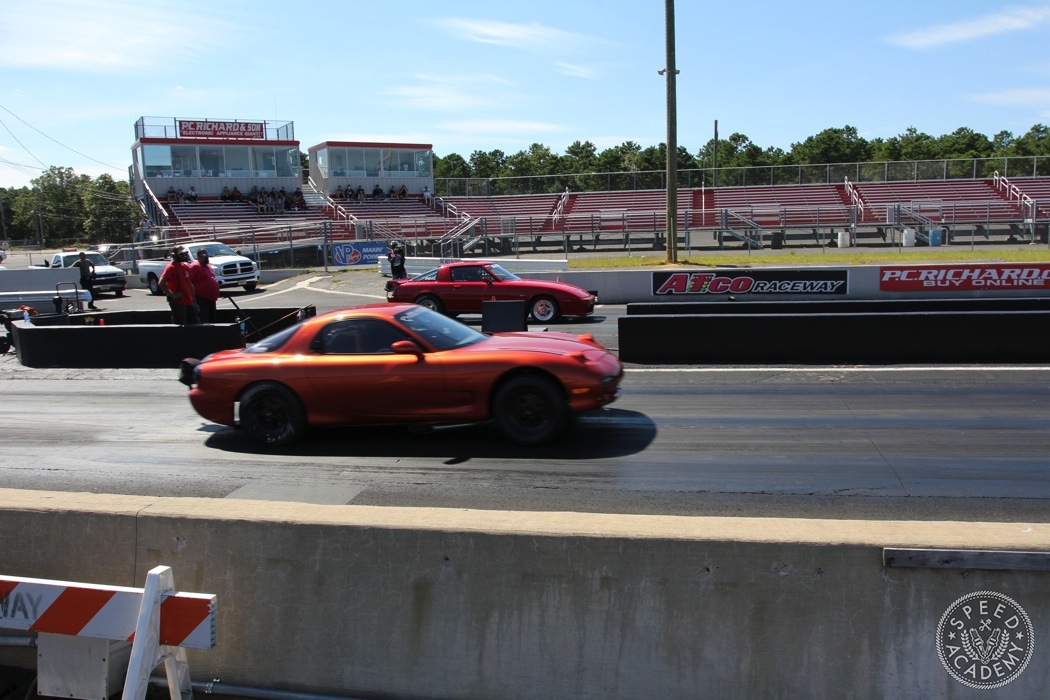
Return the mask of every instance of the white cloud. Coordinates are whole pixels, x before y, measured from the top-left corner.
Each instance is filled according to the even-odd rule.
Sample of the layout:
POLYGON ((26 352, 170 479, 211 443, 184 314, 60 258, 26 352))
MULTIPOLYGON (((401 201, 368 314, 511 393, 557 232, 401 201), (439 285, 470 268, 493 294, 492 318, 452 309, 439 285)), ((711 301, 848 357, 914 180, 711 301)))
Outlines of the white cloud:
POLYGON ((504 46, 539 52, 563 51, 573 48, 593 44, 595 40, 587 36, 534 23, 522 24, 480 19, 444 18, 433 20, 433 24, 462 39, 479 43, 504 46))
POLYGON ((1019 7, 965 21, 930 27, 887 37, 887 41, 907 48, 924 49, 1022 30, 1031 29, 1050 21, 1050 7, 1019 7))
POLYGON ((199 13, 183 14, 166 5, 112 0, 103 0, 87 3, 74 0, 6 0, 3 11, 3 22, 0 26, 0 67, 36 68, 93 73, 126 73, 138 71, 144 66, 171 66, 180 58, 204 50, 236 33, 235 27, 214 17, 202 17, 199 13))
POLYGON ((555 60, 554 65, 564 74, 571 77, 577 77, 591 79, 596 77, 596 71, 588 66, 567 63, 555 60))
POLYGON ((1039 106, 1050 105, 1050 88, 1014 88, 993 92, 976 94, 972 98, 978 102, 988 104, 1012 106, 1039 106))

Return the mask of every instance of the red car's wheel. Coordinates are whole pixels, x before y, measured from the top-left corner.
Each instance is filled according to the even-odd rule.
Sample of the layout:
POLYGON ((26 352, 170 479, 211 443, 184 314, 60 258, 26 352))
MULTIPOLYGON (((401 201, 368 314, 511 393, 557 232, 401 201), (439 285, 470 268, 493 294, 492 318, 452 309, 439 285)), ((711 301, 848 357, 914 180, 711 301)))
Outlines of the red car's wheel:
POLYGON ((305 412, 298 398, 292 391, 281 385, 269 383, 264 383, 253 386, 247 390, 241 398, 239 415, 241 428, 253 438, 270 446, 279 446, 288 444, 300 438, 305 431, 306 425, 305 412))
POLYGON ((414 303, 439 313, 444 313, 444 306, 440 299, 436 296, 431 294, 424 294, 415 298, 414 303))
POLYGON ((534 376, 520 376, 511 379, 498 389, 493 402, 493 417, 499 429, 507 439, 520 444, 533 445, 547 443, 561 434, 568 422, 569 410, 558 388, 550 379, 534 376))
POLYGON ((536 321, 540 323, 547 323, 556 320, 559 316, 559 308, 555 299, 547 296, 541 296, 534 299, 531 303, 530 308, 531 314, 536 321))

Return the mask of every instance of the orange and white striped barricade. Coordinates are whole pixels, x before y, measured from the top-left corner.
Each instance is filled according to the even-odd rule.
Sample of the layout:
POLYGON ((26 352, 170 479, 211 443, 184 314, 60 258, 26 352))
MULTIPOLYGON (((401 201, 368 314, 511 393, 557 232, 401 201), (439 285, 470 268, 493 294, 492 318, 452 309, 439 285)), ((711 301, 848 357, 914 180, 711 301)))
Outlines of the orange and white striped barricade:
POLYGON ((37 633, 38 659, 38 693, 69 698, 104 699, 111 695, 111 642, 131 643, 122 699, 144 699, 151 671, 163 661, 172 700, 193 698, 185 648, 211 649, 216 645, 216 595, 175 591, 171 567, 159 566, 149 571, 144 589, 8 576, 0 576, 0 628, 37 633))

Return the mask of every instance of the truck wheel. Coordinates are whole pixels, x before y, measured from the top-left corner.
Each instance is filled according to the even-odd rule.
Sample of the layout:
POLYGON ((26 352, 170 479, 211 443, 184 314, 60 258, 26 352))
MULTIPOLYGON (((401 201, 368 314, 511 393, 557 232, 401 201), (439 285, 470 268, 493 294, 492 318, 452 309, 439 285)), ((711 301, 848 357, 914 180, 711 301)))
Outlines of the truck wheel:
POLYGON ((147 278, 150 294, 155 296, 159 296, 163 293, 159 286, 159 281, 158 277, 154 273, 150 273, 147 278))
POLYGON ((258 282, 253 281, 244 283, 244 289, 249 292, 254 291, 257 287, 258 282))
POLYGON ((122 289, 117 289, 115 292, 115 296, 118 297, 123 297, 124 295, 124 290, 122 289))
POLYGON ((306 425, 305 412, 297 396, 285 386, 272 383, 264 383, 253 386, 247 390, 241 398, 239 416, 241 428, 254 439, 271 446, 282 446, 293 442, 301 437, 305 431, 306 425))
POLYGON ((568 423, 569 410, 558 388, 551 380, 536 376, 520 376, 511 379, 499 388, 493 400, 493 417, 497 426, 505 437, 515 443, 526 445, 537 445, 549 442, 562 433, 568 423))

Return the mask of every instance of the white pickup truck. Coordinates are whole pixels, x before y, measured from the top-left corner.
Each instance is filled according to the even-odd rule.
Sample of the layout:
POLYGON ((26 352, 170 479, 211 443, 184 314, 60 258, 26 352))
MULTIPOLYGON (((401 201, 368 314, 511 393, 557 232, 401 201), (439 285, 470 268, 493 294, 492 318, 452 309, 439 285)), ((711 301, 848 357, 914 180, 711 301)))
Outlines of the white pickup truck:
MULTIPOLYGON (((112 265, 101 253, 93 251, 85 251, 87 259, 93 263, 95 276, 93 286, 95 292, 114 292, 118 297, 123 296, 127 283, 125 271, 112 265)), ((80 253, 73 251, 63 251, 65 252, 54 253, 51 259, 42 266, 53 269, 71 268, 78 260, 80 253)))
MULTIPOLYGON (((211 241, 185 244, 192 260, 196 259, 197 251, 202 248, 208 251, 209 263, 221 287, 242 286, 247 291, 253 291, 258 285, 260 273, 257 263, 236 253, 224 243, 211 241)), ((142 282, 146 283, 154 296, 162 294, 159 283, 162 272, 171 259, 162 260, 140 260, 137 265, 139 276, 142 282)))

